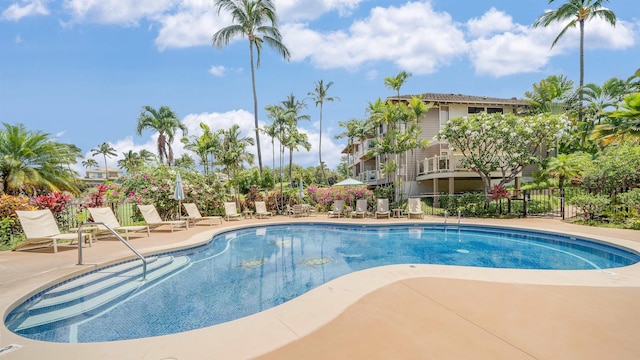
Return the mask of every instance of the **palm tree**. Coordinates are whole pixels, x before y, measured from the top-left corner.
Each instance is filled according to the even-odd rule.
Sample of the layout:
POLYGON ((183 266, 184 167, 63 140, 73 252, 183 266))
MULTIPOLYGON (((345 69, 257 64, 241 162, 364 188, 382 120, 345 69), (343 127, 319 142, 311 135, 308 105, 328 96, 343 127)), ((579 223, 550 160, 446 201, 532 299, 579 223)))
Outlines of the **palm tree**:
POLYGON ((398 98, 400 97, 400 90, 401 88, 408 78, 412 76, 412 74, 405 71, 401 71, 396 77, 386 77, 384 80, 385 87, 390 88, 388 89, 396 90, 398 98))
POLYGON ((320 106, 319 139, 319 163, 321 168, 322 180, 324 182, 326 182, 326 178, 323 165, 322 158, 322 139, 323 117, 323 106, 324 102, 332 102, 340 99, 337 97, 331 97, 327 94, 329 89, 333 84, 333 82, 329 82, 325 85, 322 80, 320 80, 315 82, 315 88, 313 92, 309 92, 308 94, 315 103, 316 107, 320 106))
POLYGON ((260 58, 263 42, 275 49, 284 59, 289 60, 290 56, 289 50, 282 42, 282 37, 277 25, 278 20, 275 7, 271 0, 216 0, 215 4, 218 15, 223 10, 229 13, 233 20, 234 24, 219 30, 212 36, 212 44, 218 48, 228 45, 234 37, 246 37, 249 42, 252 85, 254 104, 255 133, 259 167, 260 172, 262 172, 262 160, 259 134, 258 113, 258 103, 255 79, 254 60, 254 46, 256 51, 257 58, 255 64, 256 69, 260 67, 260 58))
POLYGON ((0 131, 0 175, 2 191, 9 194, 27 194, 34 195, 39 188, 48 191, 68 191, 74 194, 79 194, 79 190, 76 184, 77 173, 68 167, 76 163, 78 158, 82 158, 80 149, 75 145, 59 143, 51 140, 50 135, 40 131, 28 131, 23 124, 11 125, 3 122, 4 129, 0 131))
POLYGON ((195 136, 191 136, 191 142, 189 142, 189 138, 182 138, 181 142, 185 145, 185 149, 192 151, 200 157, 200 163, 203 167, 203 172, 205 176, 209 174, 209 167, 210 163, 213 163, 213 158, 210 162, 209 157, 213 155, 215 150, 219 145, 219 140, 218 135, 213 133, 208 125, 204 123, 200 123, 200 128, 203 130, 203 134, 197 137, 195 136))
POLYGON ((114 148, 108 143, 104 142, 97 147, 92 149, 92 156, 98 155, 99 154, 103 155, 104 159, 105 169, 104 167, 105 175, 105 180, 109 179, 108 178, 107 161, 107 157, 115 156, 117 155, 114 148))
POLYGON ((234 124, 227 131, 221 129, 219 133, 221 137, 220 147, 216 151, 216 158, 218 159, 218 163, 224 166, 224 170, 229 177, 231 181, 236 187, 236 192, 238 193, 238 175, 243 166, 244 163, 253 164, 254 155, 247 151, 248 146, 254 145, 254 140, 249 137, 242 137, 240 131, 239 125, 234 124))
POLYGON ((96 160, 92 158, 85 160, 82 161, 83 168, 84 166, 86 169, 96 167, 98 166, 98 164, 96 160))
POLYGON ((301 146, 307 151, 311 150, 311 145, 308 140, 307 134, 301 133, 298 131, 297 127, 291 127, 289 130, 285 145, 289 150, 290 159, 289 160, 289 173, 290 187, 294 187, 293 175, 292 171, 293 167, 293 154, 294 150, 298 150, 299 146, 301 146))
POLYGON ((143 149, 139 151, 140 160, 141 158, 143 165, 147 165, 149 163, 158 161, 158 159, 155 154, 148 150, 144 149, 143 149))
POLYGON ((127 173, 131 173, 136 169, 142 166, 143 162, 142 158, 141 158, 139 153, 130 150, 125 153, 123 151, 123 159, 118 160, 117 164, 119 168, 124 169, 127 173))
MULTIPOLYGON (((276 172, 275 167, 275 139, 278 135, 279 131, 275 118, 274 121, 271 125, 265 125, 261 128, 261 132, 270 137, 271 138, 272 150, 272 171, 276 172)), ((269 110, 270 106, 265 109, 269 112, 269 110)), ((271 113, 269 113, 267 117, 271 117, 271 113)), ((275 178, 275 174, 274 172, 274 176, 275 178)))
POLYGON ((564 113, 573 106, 576 96, 574 95, 573 82, 564 75, 551 75, 539 82, 532 85, 532 90, 524 93, 526 100, 529 104, 529 113, 534 114, 548 113, 557 114, 564 113))
POLYGON ((177 131, 181 129, 183 136, 187 134, 187 127, 180 121, 175 113, 167 106, 162 106, 157 110, 148 105, 143 107, 142 111, 138 118, 136 131, 138 135, 142 135, 142 131, 148 128, 157 131, 159 134, 157 141, 157 147, 160 163, 163 163, 166 157, 167 165, 171 165, 173 161, 173 152, 171 144, 177 131))
POLYGON ((292 93, 283 101, 281 101, 284 111, 284 122, 282 125, 282 137, 279 141, 290 150, 290 172, 289 176, 290 182, 290 187, 294 186, 291 176, 291 168, 293 152, 293 148, 297 149, 299 145, 303 145, 306 150, 305 142, 308 143, 308 139, 305 134, 298 133, 298 123, 303 120, 307 121, 311 119, 309 115, 301 115, 300 112, 307 107, 306 102, 297 100, 294 94, 292 93))
POLYGON ((564 186, 565 180, 578 176, 584 169, 590 158, 588 154, 577 152, 576 153, 566 154, 560 154, 556 157, 550 159, 544 171, 545 174, 558 178, 559 188, 563 190, 564 186))
POLYGON ((592 135, 593 138, 598 139, 605 144, 626 139, 640 143, 640 93, 634 93, 625 96, 624 100, 619 109, 612 112, 604 113, 608 118, 607 122, 596 126, 592 135))
MULTIPOLYGON (((608 0, 566 0, 567 2, 555 10, 550 10, 539 16, 534 23, 533 28, 541 26, 546 27, 553 23, 569 21, 552 43, 551 47, 553 48, 559 40, 566 32, 568 29, 573 28, 578 24, 580 33, 580 71, 579 86, 581 90, 584 85, 584 27, 585 21, 595 18, 600 18, 615 26, 616 22, 616 16, 614 12, 602 6, 608 2, 608 0)), ((583 98, 581 93, 580 100, 579 121, 582 121, 582 104, 583 98)), ((549 0, 550 5, 554 0, 549 0)))

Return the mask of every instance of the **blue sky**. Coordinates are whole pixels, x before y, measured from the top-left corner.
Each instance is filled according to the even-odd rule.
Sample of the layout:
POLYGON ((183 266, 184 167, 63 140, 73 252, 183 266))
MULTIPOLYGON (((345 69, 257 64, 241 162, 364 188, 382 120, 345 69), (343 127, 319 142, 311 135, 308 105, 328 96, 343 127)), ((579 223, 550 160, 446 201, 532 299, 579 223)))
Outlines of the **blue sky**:
MULTIPOLYGON (((210 45, 214 32, 230 24, 229 16, 216 14, 212 0, 0 0, 0 121, 11 124, 24 123, 29 130, 43 130, 63 142, 76 144, 89 159, 92 148, 109 141, 118 153, 147 149, 155 153, 155 134, 148 131, 138 137, 134 128, 142 106, 170 106, 189 128, 189 135, 199 135, 199 122, 205 122, 215 129, 226 129, 236 122, 247 136, 253 136, 253 105, 247 40, 239 38, 220 50, 210 45)), ((338 164, 345 141, 333 138, 342 131, 337 122, 364 117, 368 102, 395 94, 384 86, 384 79, 404 70, 413 74, 402 88, 402 95, 429 92, 519 98, 537 82, 548 76, 564 74, 578 84, 578 30, 568 32, 553 49, 549 47, 564 25, 533 29, 530 25, 547 9, 556 8, 565 1, 527 0, 449 0, 397 1, 354 0, 275 0, 284 42, 292 54, 291 61, 283 61, 276 52, 265 46, 256 78, 261 125, 270 123, 263 107, 280 102, 292 93, 301 100, 314 88, 314 81, 334 82, 328 94, 341 99, 324 105, 322 142, 323 158, 332 169, 338 164)), ((612 0, 607 6, 617 14, 618 22, 615 28, 597 19, 586 24, 585 81, 600 84, 612 77, 628 78, 640 65, 640 15, 637 0, 612 0)), ((304 166, 318 165, 319 111, 309 99, 306 112, 313 120, 299 125, 313 145, 312 150, 295 153, 293 161, 304 166)), ((261 137, 264 166, 272 164, 270 138, 261 137)), ((176 157, 185 152, 178 141, 173 145, 176 157)), ((109 165, 114 167, 118 158, 110 158, 109 165)), ((75 170, 85 172, 79 164, 75 170)))

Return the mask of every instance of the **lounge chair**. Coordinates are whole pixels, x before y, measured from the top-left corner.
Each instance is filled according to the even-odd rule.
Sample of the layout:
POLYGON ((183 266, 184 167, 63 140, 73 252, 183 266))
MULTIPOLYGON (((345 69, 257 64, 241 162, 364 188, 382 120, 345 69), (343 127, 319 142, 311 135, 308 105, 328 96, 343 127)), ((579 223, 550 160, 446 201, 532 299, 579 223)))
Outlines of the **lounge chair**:
POLYGON ((267 216, 272 217, 272 212, 268 211, 267 212, 266 203, 263 201, 256 201, 255 204, 255 214, 256 218, 260 218, 267 217, 267 216))
MULTIPOLYGON (((88 208, 89 211, 94 222, 101 222, 106 224, 114 230, 118 232, 123 232, 126 240, 129 240, 129 233, 131 232, 146 231, 149 238, 150 234, 150 229, 148 225, 143 225, 121 226, 111 208, 107 207, 103 207, 99 208, 88 208)), ((111 234, 111 232, 101 225, 96 225, 99 229, 94 235, 111 234)))
POLYGON ((305 205, 301 204, 295 204, 291 209, 291 215, 292 217, 307 216, 308 213, 305 207, 305 205))
POLYGON ((417 216, 421 219, 425 218, 422 210, 421 207, 421 202, 420 198, 409 198, 408 201, 408 218, 410 218, 413 216, 417 216))
POLYGON ((364 218, 368 215, 368 203, 367 199, 359 199, 357 200, 356 201, 356 206, 355 211, 351 215, 355 218, 361 216, 364 218))
POLYGON ((339 218, 344 215, 343 209, 344 207, 344 200, 335 200, 333 203, 332 208, 328 213, 328 217, 336 216, 339 218))
POLYGON ((225 220, 229 221, 231 219, 235 219, 239 220, 242 219, 242 214, 237 213, 236 203, 234 202, 225 202, 224 207, 225 205, 225 220))
POLYGON ((195 225, 200 222, 209 222, 209 226, 213 226, 215 221, 219 221, 220 224, 222 224, 222 216, 202 216, 200 212, 195 203, 182 203, 188 215, 182 219, 190 221, 195 225))
MULTIPOLYGON (((69 240, 71 245, 78 238, 78 234, 70 233, 62 234, 59 229, 52 212, 48 209, 43 210, 27 211, 16 211, 19 220, 26 238, 26 241, 20 244, 13 249, 15 251, 32 249, 53 246, 54 253, 58 253, 58 240, 69 240)), ((84 241, 89 241, 90 246, 92 246, 93 236, 89 233, 83 233, 84 241)))
POLYGON ((183 227, 188 230, 188 222, 185 220, 162 220, 156 209, 154 205, 140 205, 139 203, 138 207, 140 210, 145 221, 150 228, 153 229, 166 225, 170 226, 171 232, 173 232, 175 228, 179 228, 183 227))
POLYGON ((390 212, 389 210, 388 199, 377 199, 377 208, 375 214, 375 218, 387 216, 385 217, 390 218, 390 212))

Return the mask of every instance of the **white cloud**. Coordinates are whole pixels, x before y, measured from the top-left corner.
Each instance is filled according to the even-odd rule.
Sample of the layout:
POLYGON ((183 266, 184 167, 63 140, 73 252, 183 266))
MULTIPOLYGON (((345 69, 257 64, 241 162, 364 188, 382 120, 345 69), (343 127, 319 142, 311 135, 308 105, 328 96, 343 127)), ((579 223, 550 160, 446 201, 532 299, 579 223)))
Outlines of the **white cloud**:
POLYGON ((45 1, 39 0, 23 0, 19 3, 14 3, 2 12, 2 19, 7 20, 14 21, 18 21, 24 17, 40 15, 49 15, 49 11, 45 4, 46 4, 46 0, 45 1))
POLYGON ((104 24, 138 25, 139 21, 143 18, 154 18, 164 13, 176 5, 177 0, 70 0, 64 0, 64 6, 71 14, 75 22, 92 22, 104 24))
POLYGON ((281 27, 284 41, 292 53, 292 61, 300 61, 309 58, 314 65, 322 69, 337 68, 356 69, 367 62, 378 61, 392 61, 402 69, 418 74, 434 73, 438 67, 446 65, 466 51, 467 47, 463 33, 448 13, 435 12, 429 2, 411 2, 399 7, 377 8, 372 9, 368 18, 354 22, 348 30, 322 33, 309 29, 306 24, 288 24, 281 27))
POLYGON ((209 70, 209 73, 217 77, 221 77, 225 74, 226 70, 224 66, 218 66, 212 65, 209 70))
POLYGON ((275 0, 276 9, 281 22, 302 21, 317 19, 325 13, 336 10, 340 16, 349 16, 353 10, 357 8, 359 4, 366 0, 275 0))
POLYGON ((211 46, 211 38, 215 31, 231 23, 223 23, 220 18, 216 15, 212 7, 203 8, 196 6, 174 14, 165 14, 157 20, 162 24, 155 42, 160 50, 169 48, 183 48, 197 46, 211 46))
POLYGON ((474 37, 484 37, 495 33, 499 33, 512 30, 514 26, 511 16, 494 8, 492 8, 479 18, 470 19, 467 23, 469 34, 474 37))
MULTIPOLYGON (((484 74, 498 77, 520 73, 540 71, 543 67, 547 65, 553 56, 577 49, 579 45, 579 32, 577 28, 568 30, 552 49, 551 45, 565 24, 554 23, 547 27, 534 28, 517 24, 513 24, 510 15, 492 9, 479 19, 472 19, 468 23, 470 34, 478 37, 470 42, 470 50, 469 55, 477 74, 484 74)), ((585 48, 590 49, 622 49, 632 46, 636 40, 632 24, 619 20, 615 28, 604 21, 599 19, 593 19, 585 24, 585 48)))

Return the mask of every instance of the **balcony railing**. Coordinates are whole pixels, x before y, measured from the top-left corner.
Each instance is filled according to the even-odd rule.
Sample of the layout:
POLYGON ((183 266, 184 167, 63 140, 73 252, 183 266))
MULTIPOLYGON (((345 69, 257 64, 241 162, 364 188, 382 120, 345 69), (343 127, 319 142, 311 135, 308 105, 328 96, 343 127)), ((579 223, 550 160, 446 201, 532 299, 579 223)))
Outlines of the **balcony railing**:
POLYGON ((436 155, 436 156, 428 158, 422 161, 418 162, 418 175, 425 175, 435 173, 451 172, 460 171, 464 171, 466 172, 470 170, 462 166, 463 155, 440 156, 436 155))
POLYGON ((375 184, 380 177, 380 171, 376 170, 369 170, 361 172, 357 177, 357 180, 367 184, 375 184))

